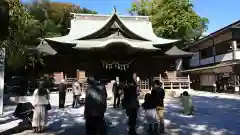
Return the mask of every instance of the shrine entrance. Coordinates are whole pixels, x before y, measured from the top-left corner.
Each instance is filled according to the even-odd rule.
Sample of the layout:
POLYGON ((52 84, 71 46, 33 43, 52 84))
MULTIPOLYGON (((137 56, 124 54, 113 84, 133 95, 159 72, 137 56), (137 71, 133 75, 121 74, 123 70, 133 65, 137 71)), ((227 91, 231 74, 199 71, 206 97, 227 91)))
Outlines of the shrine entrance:
POLYGON ((132 77, 133 72, 136 72, 135 66, 137 57, 136 59, 137 50, 139 49, 134 48, 123 42, 113 42, 115 43, 111 43, 107 44, 107 46, 103 48, 93 50, 92 53, 92 59, 96 61, 97 65, 96 64, 97 67, 95 68, 100 68, 100 71, 98 71, 98 73, 100 72, 101 77, 101 78, 109 80, 115 80, 117 76, 118 77, 120 78, 120 81, 124 81, 131 78, 128 77, 132 77))
POLYGON ((134 71, 128 70, 124 70, 114 69, 116 68, 112 69, 106 69, 102 68, 103 77, 102 75, 102 77, 107 79, 108 80, 115 80, 117 76, 118 77, 120 78, 120 81, 124 81, 128 79, 128 78, 132 76, 133 72, 134 71))

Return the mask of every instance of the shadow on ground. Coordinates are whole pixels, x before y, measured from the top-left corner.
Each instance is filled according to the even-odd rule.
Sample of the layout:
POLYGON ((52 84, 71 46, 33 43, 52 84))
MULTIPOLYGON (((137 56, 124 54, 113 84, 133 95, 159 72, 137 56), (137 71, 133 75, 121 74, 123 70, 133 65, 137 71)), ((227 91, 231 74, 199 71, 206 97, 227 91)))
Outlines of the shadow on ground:
MULTIPOLYGON (((220 135, 229 135, 233 134, 238 135, 240 132, 240 119, 238 119, 240 115, 240 100, 232 99, 226 99, 215 97, 193 96, 193 101, 196 110, 194 116, 187 116, 182 114, 178 99, 172 99, 166 102, 165 111, 165 122, 167 130, 167 134, 175 135, 187 135, 196 134, 202 135, 204 134, 211 135, 215 134, 220 135)), ((48 124, 48 129, 45 135, 68 135, 70 134, 75 135, 79 134, 84 135, 85 133, 85 122, 83 114, 84 110, 84 106, 77 109, 73 109, 69 106, 64 109, 59 109, 55 106, 53 106, 53 110, 49 111, 48 124)), ((107 122, 108 128, 108 135, 127 135, 127 118, 126 114, 124 110, 119 108, 119 109, 112 108, 112 105, 109 105, 106 112, 105 117, 107 122)), ((141 109, 139 109, 139 114, 137 131, 139 135, 146 135, 145 129, 144 111, 141 109)), ((33 133, 29 130, 20 132, 14 134, 21 135, 28 135, 33 133)))
POLYGON ((181 107, 177 104, 180 104, 175 102, 173 103, 169 103, 167 107, 166 105, 166 110, 165 114, 166 118, 170 119, 171 121, 177 125, 179 125, 179 134, 183 135, 190 134, 206 134, 213 135, 211 134, 224 135, 229 135, 236 134, 236 135, 240 133, 240 119, 238 119, 240 115, 240 100, 234 99, 228 99, 216 97, 193 96, 193 102, 196 110, 194 115, 192 116, 188 116, 181 114, 181 107))

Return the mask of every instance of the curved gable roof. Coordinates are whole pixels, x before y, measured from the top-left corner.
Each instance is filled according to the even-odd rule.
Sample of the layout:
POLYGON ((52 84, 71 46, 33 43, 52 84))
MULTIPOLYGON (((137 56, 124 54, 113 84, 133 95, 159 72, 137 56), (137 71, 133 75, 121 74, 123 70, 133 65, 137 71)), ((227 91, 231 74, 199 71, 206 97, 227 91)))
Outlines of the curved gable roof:
POLYGON ((141 17, 135 16, 118 16, 116 12, 114 12, 111 16, 97 15, 76 14, 75 15, 74 13, 75 19, 71 20, 71 28, 69 34, 65 36, 52 38, 47 38, 45 39, 57 42, 70 43, 76 44, 72 41, 77 40, 89 36, 100 31, 105 28, 108 24, 112 22, 115 17, 117 18, 117 19, 127 31, 144 40, 151 41, 153 45, 157 45, 173 43, 179 40, 175 40, 160 38, 158 37, 154 34, 151 22, 149 22, 148 17, 144 17, 140 16, 141 17))
POLYGON ((91 39, 92 36, 96 35, 100 35, 100 34, 105 32, 108 31, 109 28, 116 22, 118 26, 118 28, 119 26, 121 30, 126 31, 126 33, 130 33, 129 34, 134 36, 137 39, 141 40, 145 40, 149 41, 149 40, 143 37, 140 36, 142 35, 139 35, 130 30, 124 23, 116 13, 114 13, 108 20, 103 27, 98 29, 98 30, 91 34, 81 38, 82 39, 91 39))

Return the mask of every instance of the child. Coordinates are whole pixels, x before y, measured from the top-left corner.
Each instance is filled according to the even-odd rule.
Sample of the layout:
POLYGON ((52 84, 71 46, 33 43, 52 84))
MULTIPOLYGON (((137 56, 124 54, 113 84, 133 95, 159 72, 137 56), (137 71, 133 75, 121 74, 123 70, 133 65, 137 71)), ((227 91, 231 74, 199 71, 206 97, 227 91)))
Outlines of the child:
POLYGON ((151 95, 152 94, 147 93, 145 96, 144 103, 143 102, 142 106, 145 111, 145 115, 147 122, 149 126, 149 130, 150 134, 156 134, 158 131, 158 123, 157 118, 156 107, 153 101, 153 99, 151 95))
POLYGON ((193 114, 194 107, 192 101, 191 97, 187 91, 185 91, 181 94, 180 99, 181 103, 182 103, 184 114, 189 115, 193 114))

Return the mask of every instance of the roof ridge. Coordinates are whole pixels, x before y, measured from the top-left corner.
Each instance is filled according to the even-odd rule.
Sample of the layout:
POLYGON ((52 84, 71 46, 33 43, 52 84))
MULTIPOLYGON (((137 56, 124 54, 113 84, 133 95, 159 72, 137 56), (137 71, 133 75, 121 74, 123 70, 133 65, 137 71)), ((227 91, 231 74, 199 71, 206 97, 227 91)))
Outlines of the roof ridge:
MULTIPOLYGON (((111 15, 97 14, 90 14, 76 13, 70 13, 76 16, 90 16, 103 17, 109 17, 112 15, 110 14, 111 15)), ((124 15, 118 15, 119 17, 126 18, 147 18, 148 20, 149 16, 138 16, 124 15)))

